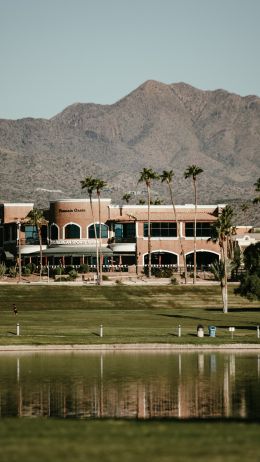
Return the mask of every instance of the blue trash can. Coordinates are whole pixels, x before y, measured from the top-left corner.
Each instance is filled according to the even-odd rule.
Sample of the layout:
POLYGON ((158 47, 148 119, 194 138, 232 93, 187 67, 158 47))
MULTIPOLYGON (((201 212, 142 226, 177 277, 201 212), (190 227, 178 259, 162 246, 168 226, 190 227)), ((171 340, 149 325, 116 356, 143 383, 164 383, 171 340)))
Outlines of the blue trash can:
POLYGON ((208 329, 210 338, 211 337, 215 337, 216 335, 216 327, 214 326, 209 326, 208 329))

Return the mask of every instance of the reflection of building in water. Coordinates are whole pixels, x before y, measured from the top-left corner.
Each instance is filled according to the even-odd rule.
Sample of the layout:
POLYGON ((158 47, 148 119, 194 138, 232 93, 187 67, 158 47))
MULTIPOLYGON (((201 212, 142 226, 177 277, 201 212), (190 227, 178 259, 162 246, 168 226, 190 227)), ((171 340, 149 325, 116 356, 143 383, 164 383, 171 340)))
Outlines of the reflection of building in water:
MULTIPOLYGON (((23 374, 23 359, 18 359, 16 365, 16 381, 11 378, 9 383, 0 382, 0 415, 39 416, 69 418, 67 417, 85 418, 89 417, 96 418, 108 417, 145 419, 166 417, 171 418, 236 417, 246 418, 248 414, 248 402, 249 396, 240 378, 242 374, 237 357, 233 355, 206 354, 194 355, 192 360, 179 354, 175 356, 171 362, 167 363, 168 368, 160 370, 160 374, 146 375, 148 376, 137 375, 126 380, 123 372, 120 377, 108 376, 109 368, 103 366, 103 356, 101 358, 96 371, 90 378, 88 376, 72 375, 68 380, 64 381, 58 376, 42 380, 23 374)), ((255 380, 258 385, 258 357, 255 356, 255 380)), ((252 393, 250 389, 250 400, 252 393)))

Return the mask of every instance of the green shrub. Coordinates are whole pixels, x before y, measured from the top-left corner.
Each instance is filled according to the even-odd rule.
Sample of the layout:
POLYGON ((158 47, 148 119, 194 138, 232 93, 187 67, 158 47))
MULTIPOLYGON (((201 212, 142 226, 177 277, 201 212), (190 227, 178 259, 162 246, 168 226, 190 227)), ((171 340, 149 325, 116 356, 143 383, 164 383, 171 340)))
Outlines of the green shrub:
POLYGON ((87 264, 81 264, 78 271, 80 273, 88 273, 89 271, 89 265, 87 264))
POLYGON ((31 269, 27 266, 23 267, 22 268, 22 274, 26 276, 32 275, 31 274, 31 269))
POLYGON ((108 281, 109 279, 109 277, 107 275, 103 274, 102 275, 102 280, 104 281, 108 281))
POLYGON ((0 278, 1 278, 5 275, 6 271, 6 267, 4 263, 1 263, 0 266, 0 278))
POLYGON ((78 275, 77 271, 73 268, 73 269, 70 270, 68 274, 70 279, 70 280, 74 280, 76 279, 78 275))
POLYGON ((29 263, 26 265, 26 269, 27 267, 30 271, 30 275, 31 274, 35 273, 36 269, 36 264, 32 263, 29 263))
POLYGON ((59 266, 53 269, 53 273, 54 277, 56 275, 63 275, 65 272, 64 268, 59 266))
MULTIPOLYGON (((152 276, 156 277, 157 278, 170 278, 173 274, 173 269, 168 267, 157 267, 159 268, 152 267, 151 272, 152 276)), ((144 272, 145 275, 148 275, 148 267, 145 267, 144 272)))
POLYGON ((8 272, 8 273, 11 278, 15 278, 17 275, 17 268, 13 266, 14 267, 9 267, 8 272))

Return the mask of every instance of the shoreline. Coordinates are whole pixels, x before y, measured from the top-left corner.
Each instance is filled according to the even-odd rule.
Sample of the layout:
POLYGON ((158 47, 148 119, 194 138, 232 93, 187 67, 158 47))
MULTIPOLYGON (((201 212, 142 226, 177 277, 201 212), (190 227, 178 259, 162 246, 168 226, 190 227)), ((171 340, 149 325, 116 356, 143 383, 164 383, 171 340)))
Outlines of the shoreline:
POLYGON ((64 345, 0 345, 0 353, 7 352, 58 352, 67 351, 71 352, 75 351, 94 352, 105 352, 128 351, 149 352, 154 351, 158 352, 171 351, 183 352, 196 351, 216 351, 214 352, 223 351, 232 351, 236 352, 243 351, 251 351, 260 352, 260 344, 230 344, 214 345, 206 344, 202 345, 186 344, 161 344, 152 343, 148 344, 104 344, 100 345, 98 344, 86 345, 82 344, 64 345))

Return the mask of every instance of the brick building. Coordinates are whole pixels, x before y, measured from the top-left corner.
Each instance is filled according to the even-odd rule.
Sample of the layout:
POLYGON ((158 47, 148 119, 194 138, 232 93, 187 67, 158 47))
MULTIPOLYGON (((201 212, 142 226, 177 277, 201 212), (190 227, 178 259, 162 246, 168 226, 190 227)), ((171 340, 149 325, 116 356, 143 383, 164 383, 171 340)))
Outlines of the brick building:
MULTIPOLYGON (((100 233, 98 200, 93 198, 93 215, 89 199, 64 199, 50 202, 49 208, 46 212, 48 226, 43 227, 42 233, 43 243, 43 263, 51 265, 78 265, 87 263, 94 268, 96 262, 96 243, 94 223, 96 223, 97 237, 100 233)), ((119 267, 130 272, 140 272, 148 262, 148 240, 147 205, 113 205, 110 199, 101 199, 100 215, 102 244, 100 248, 103 258, 104 270, 110 270, 119 267)), ((24 223, 24 219, 33 207, 33 203, 1 203, 0 208, 0 244, 1 260, 11 263, 15 261, 20 252, 22 264, 39 261, 39 242, 36 229, 31 225, 24 223)), ((157 266, 183 267, 183 258, 172 205, 151 205, 150 213, 151 225, 152 265, 157 266)), ((211 233, 211 227, 224 205, 197 205, 197 268, 206 267, 219 257, 220 253, 219 245, 209 240, 211 233)), ((180 223, 180 235, 187 264, 193 266, 194 220, 195 206, 189 204, 176 206, 177 216, 180 223)))

